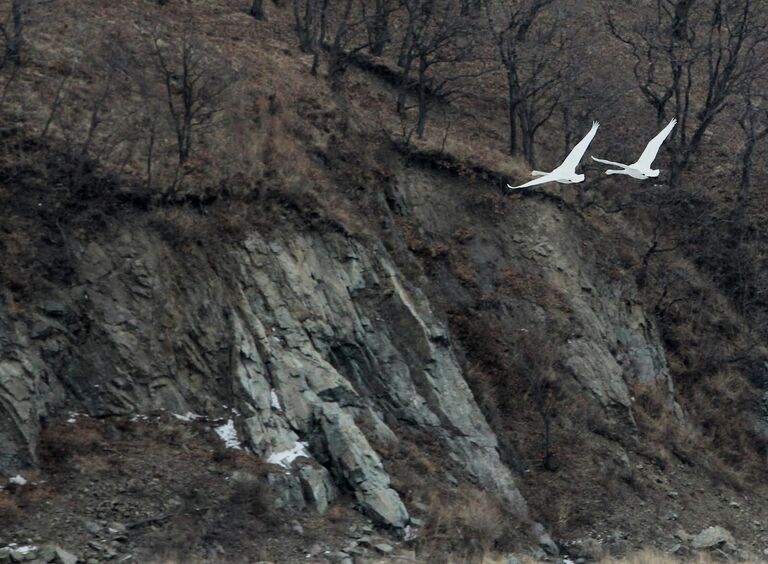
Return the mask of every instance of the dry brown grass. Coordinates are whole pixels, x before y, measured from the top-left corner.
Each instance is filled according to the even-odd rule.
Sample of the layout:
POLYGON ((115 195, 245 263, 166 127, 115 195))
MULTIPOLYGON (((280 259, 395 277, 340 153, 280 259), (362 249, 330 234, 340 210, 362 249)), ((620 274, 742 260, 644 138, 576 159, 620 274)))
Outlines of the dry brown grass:
POLYGON ((455 489, 449 493, 434 493, 429 500, 428 520, 418 541, 419 553, 433 559, 450 554, 464 554, 469 559, 477 557, 491 550, 503 549, 515 536, 515 530, 518 523, 503 511, 498 500, 485 492, 469 486, 455 489))
MULTIPOLYGON (((681 562, 693 564, 713 564, 723 562, 723 559, 704 552, 698 552, 691 556, 685 558, 669 555, 654 549, 645 549, 619 558, 613 557, 606 557, 599 560, 599 564, 681 564, 681 562)), ((484 555, 480 561, 483 564, 502 564, 508 561, 505 556, 490 553, 484 555)), ((520 556, 519 559, 522 564, 538 564, 540 561, 532 557, 520 556)), ((757 564, 761 561, 747 560, 743 560, 744 564, 757 564)), ((458 562, 460 561, 451 559, 449 562, 458 562)))
POLYGON ((77 423, 69 424, 64 422, 53 424, 42 431, 40 438, 39 451, 41 460, 44 465, 60 466, 68 464, 73 457, 87 456, 96 452, 105 446, 105 440, 97 422, 86 418, 78 418, 77 423))
POLYGON ((561 291, 544 280, 535 278, 531 275, 523 272, 507 269, 503 274, 498 288, 498 292, 503 293, 509 292, 515 296, 531 300, 538 305, 544 308, 549 312, 554 310, 569 311, 568 301, 561 291))
POLYGON ((0 526, 7 526, 17 521, 21 517, 21 512, 15 500, 10 495, 8 492, 0 491, 0 526))
MULTIPOLYGON (((653 549, 647 549, 619 558, 606 558, 600 561, 603 564, 680 564, 681 558, 662 553, 653 549)), ((724 560, 703 552, 698 552, 693 555, 684 559, 684 562, 699 564, 713 564, 724 560)), ((743 562, 748 564, 753 561, 748 560, 743 562)))

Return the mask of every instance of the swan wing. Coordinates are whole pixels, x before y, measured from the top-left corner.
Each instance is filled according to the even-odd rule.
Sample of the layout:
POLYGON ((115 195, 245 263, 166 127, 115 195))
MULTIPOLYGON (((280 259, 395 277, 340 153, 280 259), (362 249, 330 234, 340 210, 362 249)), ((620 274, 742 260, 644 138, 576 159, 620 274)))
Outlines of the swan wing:
POLYGON ((533 186, 555 181, 555 176, 551 173, 547 173, 521 185, 517 186, 512 186, 508 184, 508 187, 513 190, 531 187, 533 186))
POLYGON ((621 163, 606 160, 598 158, 591 156, 592 159, 597 162, 609 165, 616 166, 624 168, 629 168, 628 165, 625 165, 621 163))
POLYGON ((579 164, 588 147, 595 135, 599 126, 599 123, 595 121, 590 130, 585 136, 571 151, 563 162, 558 168, 571 174, 575 174, 576 168, 579 164))
POLYGON ((635 164, 639 169, 650 169, 659 151, 661 146, 677 123, 677 119, 672 119, 669 124, 656 135, 647 145, 640 157, 635 164))

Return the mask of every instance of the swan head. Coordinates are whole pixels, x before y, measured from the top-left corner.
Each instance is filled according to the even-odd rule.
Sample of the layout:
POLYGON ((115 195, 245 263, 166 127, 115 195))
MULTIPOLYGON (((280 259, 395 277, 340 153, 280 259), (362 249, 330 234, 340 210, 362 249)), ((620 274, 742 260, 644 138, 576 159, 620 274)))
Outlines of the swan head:
POLYGON ((649 171, 646 176, 650 178, 655 178, 659 176, 660 172, 660 170, 658 169, 653 169, 649 171))
POLYGON ((583 174, 578 174, 570 181, 573 183, 579 183, 584 181, 585 179, 585 175, 583 174))

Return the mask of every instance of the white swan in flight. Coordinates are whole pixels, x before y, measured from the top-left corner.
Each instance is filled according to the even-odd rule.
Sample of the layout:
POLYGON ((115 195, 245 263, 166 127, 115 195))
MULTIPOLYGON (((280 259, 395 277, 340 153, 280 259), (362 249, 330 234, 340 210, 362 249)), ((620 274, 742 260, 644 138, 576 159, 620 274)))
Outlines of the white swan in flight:
POLYGON ((650 168, 661 146, 677 123, 677 119, 672 119, 669 124, 654 137, 647 145, 641 156, 635 163, 628 165, 601 159, 592 156, 592 159, 598 162, 614 166, 621 167, 621 170, 606 170, 606 174, 621 174, 628 175, 634 178, 642 180, 652 177, 654 178, 659 176, 660 170, 650 168))
POLYGON ((586 135, 571 151, 562 164, 549 173, 537 171, 532 171, 532 175, 540 177, 518 186, 507 185, 512 190, 525 188, 550 182, 557 182, 565 184, 579 183, 584 181, 585 175, 576 173, 576 169, 598 129, 599 123, 594 121, 590 130, 586 135))

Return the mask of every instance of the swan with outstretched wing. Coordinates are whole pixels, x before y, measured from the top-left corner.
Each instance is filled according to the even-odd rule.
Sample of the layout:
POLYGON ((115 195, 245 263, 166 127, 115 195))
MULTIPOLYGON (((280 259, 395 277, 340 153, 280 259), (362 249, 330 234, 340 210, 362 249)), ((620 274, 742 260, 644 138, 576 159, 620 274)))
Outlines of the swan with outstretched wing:
POLYGON ((597 158, 592 155, 592 159, 598 162, 620 168, 606 170, 606 174, 610 175, 617 174, 624 174, 641 180, 658 177, 660 173, 660 169, 652 169, 651 167, 663 143, 667 138, 677 123, 677 119, 672 119, 669 124, 652 139, 648 144, 638 160, 634 163, 629 165, 597 158))
POLYGON ((532 171, 532 175, 539 177, 524 184, 517 186, 507 185, 510 189, 515 190, 534 186, 550 182, 556 182, 566 184, 570 184, 583 182, 585 178, 585 174, 577 174, 576 169, 599 128, 599 123, 595 121, 590 130, 585 136, 571 151, 565 159, 559 166, 549 173, 538 171, 532 171))

